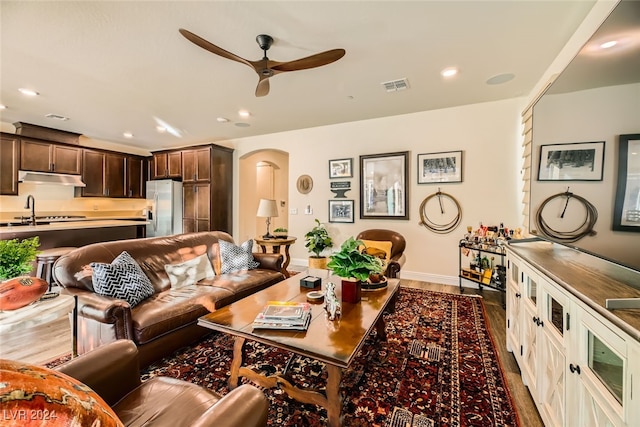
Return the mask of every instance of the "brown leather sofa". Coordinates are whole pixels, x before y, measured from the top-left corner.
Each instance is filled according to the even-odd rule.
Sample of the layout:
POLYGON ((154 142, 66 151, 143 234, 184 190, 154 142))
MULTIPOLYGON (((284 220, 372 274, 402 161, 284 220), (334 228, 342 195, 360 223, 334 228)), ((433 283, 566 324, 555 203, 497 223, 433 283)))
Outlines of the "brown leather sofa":
POLYGON ((355 239, 360 240, 387 241, 392 243, 390 258, 384 275, 389 278, 399 278, 400 271, 406 260, 406 256, 403 253, 406 247, 406 240, 402 235, 394 231, 385 229, 369 229, 359 233, 355 239))
POLYGON ((77 296, 78 306, 78 352, 81 354, 106 343, 121 339, 131 339, 139 348, 141 365, 145 366, 200 338, 210 331, 196 324, 198 318, 223 306, 240 299, 283 280, 282 267, 283 255, 254 253, 254 259, 259 262, 259 268, 232 273, 216 275, 213 279, 202 279, 197 284, 173 289, 164 265, 180 263, 206 253, 215 267, 220 265, 218 240, 233 242, 232 237, 225 232, 213 231, 152 238, 124 240, 92 244, 74 250, 59 258, 53 266, 54 279, 63 287, 62 293, 77 296), (126 301, 94 293, 90 262, 110 263, 124 250, 135 259, 151 282, 155 293, 132 308, 126 301))
POLYGON ((199 427, 209 426, 224 427, 255 427, 267 425, 268 402, 261 390, 249 384, 242 385, 223 396, 189 382, 167 377, 154 377, 143 383, 140 378, 138 352, 135 344, 128 340, 119 340, 93 350, 59 366, 55 369, 76 379, 93 389, 114 411, 125 426, 144 426, 199 427))

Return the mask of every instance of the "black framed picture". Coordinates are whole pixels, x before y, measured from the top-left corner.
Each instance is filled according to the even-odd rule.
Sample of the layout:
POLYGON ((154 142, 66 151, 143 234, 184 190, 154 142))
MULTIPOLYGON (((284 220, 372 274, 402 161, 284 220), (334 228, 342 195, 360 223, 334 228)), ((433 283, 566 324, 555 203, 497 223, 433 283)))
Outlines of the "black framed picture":
POLYGON ((603 170, 605 141, 591 142, 560 144, 541 145, 540 150, 538 177, 538 181, 602 181, 603 177, 603 170))
POLYGON ((618 167, 618 171, 614 211, 613 226, 613 230, 622 231, 640 232, 640 154, 640 134, 625 134, 619 136, 618 167))
POLYGON ((344 178, 349 178, 353 177, 353 158, 347 158, 345 159, 341 159, 329 160, 329 179, 344 178))
POLYGON ((334 223, 354 223, 354 200, 332 199, 334 200, 329 200, 329 222, 334 223))
POLYGON ((445 152, 418 154, 417 159, 417 170, 418 184, 440 183, 447 182, 462 182, 462 151, 445 152))
POLYGON ((409 219, 408 208, 408 152, 401 152, 360 156, 360 219, 409 219))

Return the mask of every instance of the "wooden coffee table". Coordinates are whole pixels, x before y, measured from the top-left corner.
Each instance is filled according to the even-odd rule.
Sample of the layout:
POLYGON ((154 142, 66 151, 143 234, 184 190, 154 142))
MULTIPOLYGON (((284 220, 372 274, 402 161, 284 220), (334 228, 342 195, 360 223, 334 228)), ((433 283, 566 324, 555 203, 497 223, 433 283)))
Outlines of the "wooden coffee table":
MULTIPOLYGON (((342 314, 338 321, 328 321, 322 304, 312 304, 312 319, 307 331, 253 330, 252 323, 255 317, 269 301, 285 301, 306 302, 306 293, 312 290, 300 287, 300 279, 308 274, 301 273, 200 318, 198 324, 204 327, 230 334, 235 337, 234 353, 228 387, 232 389, 238 386, 239 377, 244 377, 265 388, 279 387, 291 397, 301 402, 319 405, 327 409, 329 427, 337 427, 341 425, 342 398, 339 391, 343 370, 347 369, 371 332, 375 328, 380 339, 386 339, 384 320, 382 314, 387 309, 392 310, 399 287, 399 279, 389 279, 387 287, 379 290, 362 292, 362 301, 356 304, 342 303, 342 314), (318 391, 296 387, 286 377, 286 371, 267 376, 242 366, 244 344, 247 339, 292 352, 296 355, 308 357, 325 363, 327 374, 326 396, 318 391)), ((341 282, 339 277, 322 278, 323 290, 328 281, 335 283, 338 296, 340 299, 341 282)))

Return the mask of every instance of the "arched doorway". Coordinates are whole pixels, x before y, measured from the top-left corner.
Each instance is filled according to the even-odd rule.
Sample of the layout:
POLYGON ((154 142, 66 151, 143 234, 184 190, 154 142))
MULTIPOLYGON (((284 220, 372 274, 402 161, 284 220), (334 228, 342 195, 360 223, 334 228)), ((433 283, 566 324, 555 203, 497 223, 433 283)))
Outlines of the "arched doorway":
POLYGON ((242 156, 239 160, 239 236, 234 240, 241 242, 265 233, 266 229, 265 219, 256 217, 258 205, 260 198, 271 198, 277 200, 279 216, 271 219, 271 230, 281 227, 288 228, 289 153, 278 150, 258 150, 242 156))

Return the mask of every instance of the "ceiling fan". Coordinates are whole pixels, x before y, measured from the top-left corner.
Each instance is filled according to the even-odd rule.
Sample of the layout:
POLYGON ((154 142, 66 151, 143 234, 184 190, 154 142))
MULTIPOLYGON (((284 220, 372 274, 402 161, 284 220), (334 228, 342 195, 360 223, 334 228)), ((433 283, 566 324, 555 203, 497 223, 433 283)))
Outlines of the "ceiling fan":
POLYGON ((179 29, 179 32, 187 39, 198 46, 208 51, 225 58, 245 64, 255 70, 259 77, 258 84, 256 88, 255 95, 259 97, 267 95, 270 87, 268 78, 283 72, 294 71, 318 67, 332 63, 343 57, 346 53, 344 49, 334 49, 292 61, 280 62, 271 60, 267 57, 267 53, 273 42, 273 37, 263 34, 257 36, 256 41, 264 53, 264 57, 260 60, 254 61, 250 61, 238 56, 219 47, 191 32, 184 29, 179 29))

